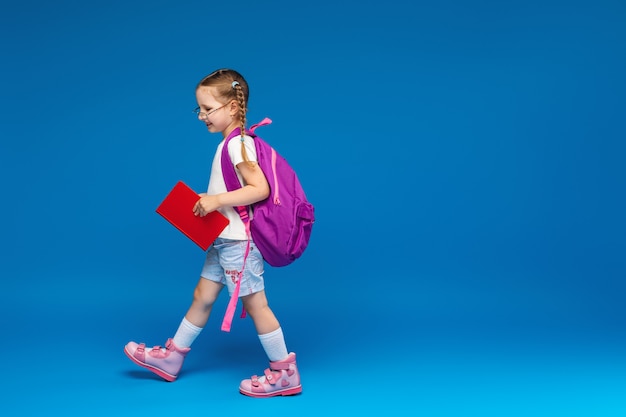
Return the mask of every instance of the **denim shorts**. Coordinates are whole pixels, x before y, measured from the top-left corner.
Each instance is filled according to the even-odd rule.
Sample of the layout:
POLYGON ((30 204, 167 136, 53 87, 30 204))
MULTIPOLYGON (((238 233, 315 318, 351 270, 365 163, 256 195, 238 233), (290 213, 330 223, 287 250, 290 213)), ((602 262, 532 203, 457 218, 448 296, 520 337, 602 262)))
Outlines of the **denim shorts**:
MULTIPOLYGON (((247 245, 247 241, 217 238, 213 244, 209 247, 201 273, 201 277, 227 286, 230 296, 234 291, 237 277, 243 266, 245 250, 247 245)), ((243 276, 241 283, 239 297, 246 296, 264 290, 264 261, 261 254, 256 246, 254 242, 250 241, 250 251, 246 261, 243 276)))

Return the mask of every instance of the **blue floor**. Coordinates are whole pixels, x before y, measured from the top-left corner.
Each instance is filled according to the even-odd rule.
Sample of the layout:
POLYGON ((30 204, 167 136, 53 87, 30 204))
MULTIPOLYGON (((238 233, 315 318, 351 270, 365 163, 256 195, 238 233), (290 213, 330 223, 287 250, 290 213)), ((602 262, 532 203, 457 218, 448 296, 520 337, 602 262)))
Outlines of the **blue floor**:
MULTIPOLYGON (((460 306, 451 293, 432 285, 422 297, 378 293, 372 284, 365 284, 348 299, 341 295, 350 288, 338 286, 339 291, 320 299, 322 290, 287 292, 274 282, 268 284, 268 293, 283 327, 290 350, 297 351, 304 392, 289 398, 253 399, 238 394, 238 380, 263 371, 267 363, 250 320, 235 319, 231 334, 219 331, 219 315, 215 313, 194 345, 177 382, 169 383, 130 362, 122 352, 124 343, 132 339, 158 345, 170 337, 186 308, 195 279, 180 278, 189 288, 166 288, 169 278, 154 276, 151 280, 130 276, 109 276, 107 285, 89 287, 96 300, 52 279, 2 299, 1 310, 7 359, 2 392, 3 415, 15 416, 63 415, 68 416, 164 416, 209 413, 244 415, 268 409, 297 410, 299 415, 516 416, 626 416, 626 359, 623 332, 606 324, 598 330, 555 314, 543 318, 526 311, 521 315, 509 302, 500 304, 499 311, 489 311, 489 294, 460 306)), ((222 312, 226 301, 223 294, 214 311, 222 312)), ((294 273, 313 266, 305 260, 303 267, 291 266, 294 273)), ((65 283, 79 282, 82 276, 65 276, 65 283)), ((277 280, 286 279, 286 271, 273 271, 277 280)))

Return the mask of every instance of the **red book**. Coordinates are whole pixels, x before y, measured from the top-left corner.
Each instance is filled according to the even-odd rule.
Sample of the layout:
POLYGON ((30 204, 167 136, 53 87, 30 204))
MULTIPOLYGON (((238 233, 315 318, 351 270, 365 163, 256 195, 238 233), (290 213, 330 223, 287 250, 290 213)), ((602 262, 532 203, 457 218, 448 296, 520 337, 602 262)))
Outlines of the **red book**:
POLYGON ((208 248, 229 223, 228 219, 218 211, 214 211, 202 217, 196 216, 193 212, 194 204, 199 200, 200 196, 184 183, 180 180, 173 188, 155 211, 162 216, 201 248, 206 251, 208 248))

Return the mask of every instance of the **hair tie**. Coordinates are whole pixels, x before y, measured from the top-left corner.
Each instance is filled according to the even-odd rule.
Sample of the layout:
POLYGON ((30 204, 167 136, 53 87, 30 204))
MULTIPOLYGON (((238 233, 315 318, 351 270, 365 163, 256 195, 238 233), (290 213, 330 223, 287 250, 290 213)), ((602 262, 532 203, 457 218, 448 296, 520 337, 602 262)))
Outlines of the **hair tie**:
POLYGON ((240 85, 238 81, 233 81, 232 84, 231 83, 233 89, 236 89, 234 88, 238 85, 240 85))

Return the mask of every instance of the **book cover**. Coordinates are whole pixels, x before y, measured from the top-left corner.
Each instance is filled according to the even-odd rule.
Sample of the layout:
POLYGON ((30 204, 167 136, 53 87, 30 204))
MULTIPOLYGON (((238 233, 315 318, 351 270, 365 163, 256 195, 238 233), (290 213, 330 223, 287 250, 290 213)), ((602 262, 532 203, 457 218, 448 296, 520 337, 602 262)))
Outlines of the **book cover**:
POLYGON ((206 251, 208 248, 228 224, 228 219, 218 211, 212 212, 203 217, 197 216, 193 213, 193 208, 200 196, 183 182, 179 181, 172 189, 159 206, 157 207, 156 212, 158 213, 201 248, 206 251))

